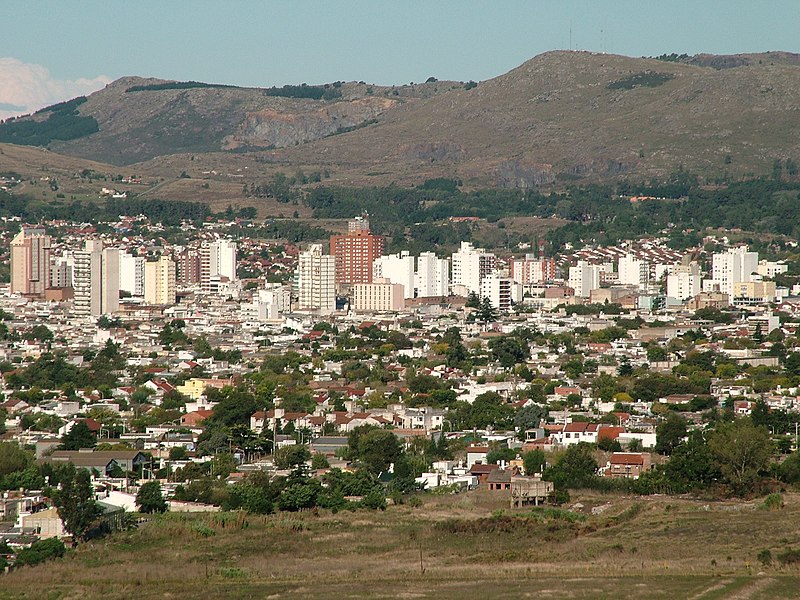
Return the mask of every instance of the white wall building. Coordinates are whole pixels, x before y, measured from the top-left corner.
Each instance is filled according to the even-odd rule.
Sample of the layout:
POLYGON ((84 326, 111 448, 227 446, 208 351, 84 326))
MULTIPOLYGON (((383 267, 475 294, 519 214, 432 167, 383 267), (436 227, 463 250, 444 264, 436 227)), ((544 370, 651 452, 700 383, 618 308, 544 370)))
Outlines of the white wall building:
POLYGON ((514 259, 511 263, 511 276, 518 284, 527 285, 551 281, 555 278, 555 260, 551 258, 542 258, 538 259, 532 254, 526 254, 525 259, 514 259))
POLYGON ((203 291, 210 291, 212 277, 218 277, 232 282, 236 280, 236 266, 237 244, 231 240, 221 239, 211 242, 203 243, 200 250, 200 281, 203 291))
POLYGON ((757 273, 763 277, 772 278, 779 274, 787 273, 788 269, 788 265, 783 261, 772 261, 762 260, 758 262, 757 273))
POLYGON ((288 286, 276 283, 266 284, 265 289, 258 290, 258 293, 254 297, 252 303, 242 305, 242 311, 244 316, 253 320, 262 321, 279 320, 282 314, 290 311, 291 307, 291 297, 290 290, 288 286))
POLYGON ((320 244, 311 244, 307 251, 299 253, 297 282, 298 298, 298 309, 303 310, 317 310, 321 312, 333 312, 336 307, 335 280, 335 258, 331 255, 324 255, 320 244))
POLYGON ((134 256, 125 252, 121 252, 119 256, 119 290, 127 292, 133 296, 140 297, 144 295, 145 265, 145 261, 144 257, 134 256))
POLYGON ((666 296, 682 302, 699 294, 701 290, 701 276, 699 266, 696 262, 689 265, 673 265, 668 272, 666 284, 666 296))
POLYGON ((417 261, 417 270, 414 277, 414 285, 416 289, 416 295, 419 297, 441 297, 449 295, 450 275, 450 260, 445 258, 440 259, 432 252, 421 253, 417 261))
POLYGON ((73 311, 75 315, 80 317, 95 316, 116 312, 119 308, 119 250, 115 248, 104 248, 103 241, 96 239, 86 241, 84 250, 74 252, 74 263, 73 276, 74 292, 73 311))
POLYGON ((746 246, 742 246, 731 249, 724 253, 714 253, 712 259, 712 278, 703 282, 703 291, 713 291, 717 290, 732 296, 734 283, 754 281, 753 274, 758 272, 758 252, 749 252, 746 246))
POLYGON ((621 285, 628 285, 637 286, 639 290, 645 290, 649 282, 649 274, 650 266, 648 262, 637 258, 631 254, 627 254, 619 259, 618 264, 618 280, 621 285))
POLYGON ((414 298, 414 276, 415 272, 414 265, 414 257, 410 255, 408 251, 400 252, 402 253, 379 257, 373 261, 373 280, 378 279, 387 279, 393 283, 402 285, 404 289, 404 298, 414 298))
POLYGON ((470 242, 461 242, 460 249, 452 255, 452 286, 455 293, 460 285, 468 293, 479 294, 481 281, 496 269, 496 256, 480 248, 474 248, 470 242))
POLYGON ((506 311, 510 309, 512 305, 521 302, 523 295, 522 286, 509 277, 503 277, 497 271, 482 279, 481 286, 480 297, 489 299, 493 307, 506 311))
POLYGON ((576 266, 569 267, 568 285, 575 291, 575 297, 588 298, 592 290, 600 288, 600 278, 601 266, 589 264, 587 261, 580 260, 576 266))

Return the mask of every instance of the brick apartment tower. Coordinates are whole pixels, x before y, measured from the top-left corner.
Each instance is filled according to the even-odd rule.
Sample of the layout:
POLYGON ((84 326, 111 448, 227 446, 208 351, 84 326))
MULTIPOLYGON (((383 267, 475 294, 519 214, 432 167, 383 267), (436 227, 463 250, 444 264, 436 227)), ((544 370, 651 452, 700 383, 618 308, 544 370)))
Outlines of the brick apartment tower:
POLYGON ((43 296, 46 289, 50 287, 51 265, 50 266, 51 239, 42 228, 30 227, 26 226, 14 237, 10 244, 10 250, 11 292, 24 295, 43 296))
POLYGON ((330 252, 335 258, 335 280, 336 284, 372 283, 373 261, 383 254, 385 247, 385 237, 371 234, 369 227, 369 222, 366 217, 357 217, 348 223, 348 234, 337 235, 330 237, 330 252))

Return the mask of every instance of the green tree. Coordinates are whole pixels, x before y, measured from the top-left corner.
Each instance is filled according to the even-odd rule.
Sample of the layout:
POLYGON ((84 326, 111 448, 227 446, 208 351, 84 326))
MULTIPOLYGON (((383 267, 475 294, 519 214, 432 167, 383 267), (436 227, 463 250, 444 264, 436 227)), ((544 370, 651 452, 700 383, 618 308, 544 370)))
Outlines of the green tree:
POLYGON ((528 429, 539 427, 542 422, 547 419, 549 413, 547 407, 539 404, 530 404, 519 409, 514 417, 514 425, 521 433, 528 429))
POLYGON ((150 481, 143 484, 140 488, 136 496, 136 503, 139 507, 140 512, 145 513, 162 513, 167 511, 168 507, 167 503, 163 498, 161 486, 160 482, 156 481, 150 481))
POLYGON ((290 469, 304 464, 311 458, 311 454, 307 446, 303 445, 290 445, 279 448, 275 451, 274 457, 275 465, 281 469, 290 469))
POLYGON ((93 448, 96 444, 96 438, 84 421, 77 421, 69 431, 62 436, 62 442, 61 446, 63 450, 68 450, 72 451, 84 448, 93 448))
POLYGON ((580 443, 568 447, 556 460, 554 465, 546 470, 544 474, 544 479, 552 481, 558 491, 570 488, 582 488, 588 486, 595 477, 597 466, 591 445, 580 443))
POLYGON ((687 432, 686 418, 674 413, 668 415, 667 419, 659 424, 656 429, 656 443, 655 450, 659 453, 665 455, 670 455, 686 436, 687 432))
POLYGON ((0 478, 14 473, 23 471, 32 464, 33 460, 32 454, 23 449, 15 442, 0 442, 0 478))
POLYGON ((85 539, 88 533, 102 513, 102 510, 94 498, 94 491, 92 487, 89 472, 82 469, 77 471, 73 470, 63 476, 60 489, 54 493, 53 500, 66 531, 72 536, 74 540, 85 539))
POLYGON ((503 336, 489 340, 488 346, 494 359, 500 363, 503 368, 508 369, 520 363, 523 363, 529 356, 529 350, 527 345, 517 338, 512 336, 503 336))
POLYGON ((758 427, 752 424, 749 419, 739 419, 732 422, 719 424, 709 438, 709 447, 724 478, 733 488, 738 493, 743 494, 747 492, 770 461, 773 452, 773 448, 768 431, 763 427, 758 427))
POLYGON ((360 426, 348 434, 348 444, 351 457, 365 467, 368 472, 377 475, 387 470, 391 464, 397 462, 402 454, 402 448, 399 439, 389 430, 366 426, 360 426))
POLYGON ((522 454, 524 470, 526 475, 530 476, 536 473, 542 473, 546 465, 546 458, 544 453, 541 449, 536 449, 522 454))
POLYGON ((495 321, 499 318, 499 313, 498 309, 494 307, 488 297, 484 297, 479 308, 476 310, 476 319, 484 324, 495 321))
POLYGON ((31 566, 39 564, 53 558, 59 558, 64 556, 66 552, 66 548, 63 542, 57 538, 51 538, 34 542, 30 547, 20 550, 17 554, 15 562, 15 566, 31 566))

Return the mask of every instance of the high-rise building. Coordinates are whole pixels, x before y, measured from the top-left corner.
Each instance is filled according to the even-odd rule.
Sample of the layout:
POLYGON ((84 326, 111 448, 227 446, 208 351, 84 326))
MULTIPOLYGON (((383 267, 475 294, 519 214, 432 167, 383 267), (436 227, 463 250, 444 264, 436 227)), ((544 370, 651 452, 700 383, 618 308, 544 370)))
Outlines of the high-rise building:
POLYGON ((528 285, 550 281, 555 278, 555 260, 551 258, 538 258, 533 254, 526 254, 525 258, 512 260, 511 265, 511 278, 518 283, 522 285, 528 285))
POLYGON ((650 264, 646 261, 637 258, 629 253, 619 258, 618 265, 618 279, 620 284, 625 285, 637 286, 641 290, 646 289, 649 282, 650 264))
POLYGON ((156 261, 145 262, 144 293, 145 303, 157 305, 167 305, 174 304, 176 300, 176 266, 171 257, 163 255, 156 261))
POLYGON ((432 252, 421 253, 417 261, 417 270, 414 277, 416 292, 417 297, 443 297, 449 295, 449 290, 450 278, 449 274, 450 268, 450 260, 445 258, 440 259, 432 252))
POLYGON ((488 299, 494 307, 504 311, 508 310, 515 304, 521 301, 523 297, 522 290, 522 286, 511 278, 501 276, 498 272, 494 272, 485 277, 481 282, 481 286, 480 297, 488 299))
POLYGON ((145 271, 145 261, 144 257, 134 256, 125 252, 120 252, 119 259, 119 289, 128 293, 133 296, 140 297, 144 295, 145 271))
POLYGON ((201 262, 200 251, 194 248, 186 248, 177 255, 177 283, 183 285, 195 285, 200 283, 201 279, 201 262))
POLYGON ((223 278, 228 281, 236 281, 236 262, 237 244, 231 240, 222 239, 212 242, 204 243, 200 250, 200 283, 204 291, 211 291, 212 285, 212 278, 223 278))
POLYGON ((696 262, 686 265, 673 265, 669 269, 666 281, 666 293, 667 297, 682 301, 693 298, 699 294, 701 290, 701 276, 699 266, 696 262))
POLYGON ((317 310, 321 312, 333 312, 336 308, 335 279, 335 260, 333 256, 323 254, 321 244, 311 244, 307 251, 300 253, 298 259, 297 289, 298 297, 298 309, 303 310, 317 310))
POLYGON ((734 284, 755 281, 758 270, 758 252, 749 252, 747 246, 742 246, 731 249, 724 253, 714 253, 712 259, 712 278, 703 283, 704 291, 710 291, 717 290, 732 296, 734 289, 734 284))
POLYGON ((50 287, 51 269, 50 265, 51 237, 45 233, 44 228, 28 227, 23 227, 10 243, 10 250, 11 292, 25 295, 42 296, 45 290, 50 287))
POLYGON ((56 288, 73 288, 73 278, 74 258, 72 253, 65 252, 62 256, 57 257, 53 262, 51 269, 51 287, 56 288))
POLYGON ((592 265, 586 261, 580 260, 577 265, 569 268, 569 273, 568 284, 574 291, 576 297, 588 298, 592 290, 600 288, 600 277, 601 267, 598 265, 592 265))
POLYGON ((452 285, 456 294, 457 286, 461 286, 467 293, 479 294, 481 281, 496 269, 496 258, 494 254, 488 253, 483 248, 474 248, 470 242, 461 242, 460 249, 452 255, 452 285))
POLYGON ((377 278, 371 282, 354 284, 352 290, 352 310, 373 312, 396 311, 404 309, 404 289, 402 284, 394 283, 385 278, 377 278))
POLYGON ((358 217, 348 223, 348 234, 337 235, 330 237, 330 251, 335 260, 335 280, 337 284, 344 284, 367 283, 373 280, 373 262, 382 255, 385 247, 385 237, 372 234, 369 228, 369 222, 365 219, 358 217))
POLYGON ((403 251, 402 253, 378 257, 373 263, 373 281, 378 278, 387 279, 392 283, 403 285, 404 291, 404 298, 414 298, 414 257, 410 255, 408 251, 403 251))
POLYGON ((103 241, 94 239, 86 242, 83 250, 74 252, 73 284, 74 288, 74 314, 81 317, 94 316, 116 312, 119 308, 119 250, 115 248, 104 248, 103 241))

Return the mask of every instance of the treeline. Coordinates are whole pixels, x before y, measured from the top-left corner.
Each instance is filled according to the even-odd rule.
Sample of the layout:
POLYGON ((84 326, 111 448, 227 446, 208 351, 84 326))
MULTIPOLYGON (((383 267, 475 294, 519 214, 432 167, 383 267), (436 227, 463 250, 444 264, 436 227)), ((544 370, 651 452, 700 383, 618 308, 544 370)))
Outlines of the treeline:
POLYGON ((0 142, 12 143, 21 145, 46 146, 55 140, 63 141, 81 138, 99 131, 99 125, 94 117, 80 115, 77 107, 87 99, 83 96, 69 101, 53 105, 37 112, 37 114, 47 112, 51 113, 46 120, 38 121, 28 118, 16 119, 9 119, 0 123, 0 142))
POLYGON ((319 86, 303 84, 299 85, 285 85, 281 87, 275 87, 269 88, 264 91, 265 95, 271 96, 303 99, 324 100, 333 100, 342 96, 340 88, 341 82, 319 86))
POLYGON ((184 82, 170 82, 155 84, 134 85, 125 90, 126 93, 130 93, 144 91, 181 90, 185 89, 206 88, 236 88, 237 86, 221 84, 214 84, 192 81, 184 82))

